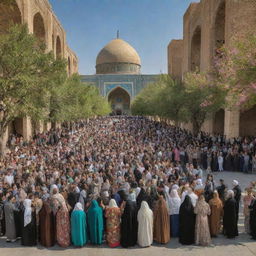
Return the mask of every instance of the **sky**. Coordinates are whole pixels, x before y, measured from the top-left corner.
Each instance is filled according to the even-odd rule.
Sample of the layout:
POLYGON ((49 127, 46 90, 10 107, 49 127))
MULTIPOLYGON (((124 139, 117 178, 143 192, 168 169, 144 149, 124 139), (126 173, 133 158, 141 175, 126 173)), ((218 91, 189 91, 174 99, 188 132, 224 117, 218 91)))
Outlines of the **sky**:
POLYGON ((181 39, 183 32, 183 15, 191 2, 197 2, 200 0, 49 0, 55 13, 65 29, 68 45, 77 55, 79 59, 79 73, 84 75, 95 74, 95 63, 97 55, 102 48, 110 41, 115 38, 118 30, 120 31, 120 38, 126 41, 134 47, 140 56, 142 64, 141 74, 158 74, 167 72, 167 46, 172 39, 181 39))

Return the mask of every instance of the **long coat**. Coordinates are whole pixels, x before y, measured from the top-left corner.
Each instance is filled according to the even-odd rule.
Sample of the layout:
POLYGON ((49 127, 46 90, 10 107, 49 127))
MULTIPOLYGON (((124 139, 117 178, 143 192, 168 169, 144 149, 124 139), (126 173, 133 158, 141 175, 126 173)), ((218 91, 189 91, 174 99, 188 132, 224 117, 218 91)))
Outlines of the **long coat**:
POLYGON ((254 240, 256 240, 256 199, 254 199, 251 203, 249 207, 250 211, 250 227, 251 235, 254 240))
POLYGON ((182 244, 186 245, 190 245, 194 243, 195 239, 195 217, 193 204, 192 204, 190 196, 186 195, 184 202, 181 204, 179 214, 179 225, 180 231, 179 242, 182 244))
POLYGON ((127 247, 136 245, 137 239, 138 228, 137 215, 137 209, 136 202, 128 201, 127 200, 123 214, 121 218, 121 240, 120 242, 123 247, 127 247))
POLYGON ((87 214, 88 220, 89 235, 91 243, 99 245, 102 244, 103 234, 104 229, 103 220, 103 211, 101 207, 99 206, 97 201, 95 200, 93 200, 87 214))
POLYGON ((237 232, 237 216, 236 203, 235 199, 231 198, 228 198, 224 205, 223 228, 224 235, 225 235, 229 238, 233 238, 238 235, 237 232))
POLYGON ((5 234, 7 238, 11 240, 16 239, 16 232, 14 216, 14 209, 15 209, 14 205, 10 202, 6 202, 4 206, 5 220, 6 230, 6 234, 5 234))
POLYGON ((50 247, 54 245, 55 243, 55 236, 54 219, 54 215, 52 210, 48 201, 44 201, 43 204, 42 208, 39 213, 39 222, 40 238, 40 242, 43 246, 48 247, 50 247))
POLYGON ((158 200, 154 210, 154 240, 159 243, 164 244, 169 242, 170 238, 170 221, 169 214, 167 209, 167 205, 163 197, 161 195, 159 199, 160 200, 158 200))
POLYGON ((87 232, 86 215, 84 211, 80 210, 73 210, 71 216, 71 233, 72 243, 76 246, 82 246, 86 244, 87 242, 87 232))

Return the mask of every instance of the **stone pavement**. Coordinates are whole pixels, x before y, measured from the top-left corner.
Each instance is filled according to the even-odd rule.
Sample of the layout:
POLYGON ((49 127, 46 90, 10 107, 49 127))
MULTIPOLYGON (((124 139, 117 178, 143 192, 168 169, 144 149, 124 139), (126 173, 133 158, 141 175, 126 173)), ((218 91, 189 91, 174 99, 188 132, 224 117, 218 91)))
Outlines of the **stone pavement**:
MULTIPOLYGON (((0 238, 0 256, 59 256, 57 255, 77 256, 145 256, 157 255, 164 256, 231 256, 256 256, 256 240, 251 240, 249 235, 243 233, 244 231, 242 214, 240 214, 239 229, 240 234, 238 238, 234 239, 227 239, 220 235, 219 237, 212 240, 212 245, 208 247, 190 246, 181 246, 178 242, 178 238, 172 238, 170 242, 166 245, 153 244, 150 248, 143 248, 135 247, 127 249, 121 248, 122 247, 113 249, 109 248, 105 245, 99 246, 94 246, 88 245, 81 249, 73 248, 72 246, 67 249, 63 249, 57 246, 48 249, 40 246, 30 248, 21 246, 19 241, 13 244, 6 243, 4 238, 0 238)), ((238 173, 225 172, 221 173, 214 173, 215 179, 217 182, 222 177, 225 181, 229 188, 231 188, 232 179, 236 179, 240 181, 241 188, 243 189, 252 181, 256 180, 256 175, 238 173)))

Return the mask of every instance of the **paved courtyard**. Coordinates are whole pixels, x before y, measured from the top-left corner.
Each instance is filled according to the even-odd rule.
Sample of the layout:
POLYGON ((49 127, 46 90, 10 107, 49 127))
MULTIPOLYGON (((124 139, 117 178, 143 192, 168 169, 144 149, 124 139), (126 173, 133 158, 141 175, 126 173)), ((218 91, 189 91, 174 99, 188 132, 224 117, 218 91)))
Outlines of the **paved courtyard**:
MULTIPOLYGON (((72 246, 67 249, 63 249, 57 246, 47 249, 40 246, 32 248, 20 246, 19 242, 12 244, 6 243, 4 238, 0 238, 0 256, 51 256, 65 255, 70 256, 121 256, 149 256, 154 255, 167 256, 202 256, 256 256, 256 241, 251 240, 249 236, 243 233, 243 218, 241 214, 239 224, 239 228, 240 234, 238 238, 234 239, 227 239, 220 235, 219 237, 212 240, 212 245, 208 247, 190 246, 181 246, 178 242, 177 238, 172 238, 170 242, 166 245, 153 244, 150 248, 143 248, 135 247, 127 249, 119 248, 111 249, 104 245, 99 247, 87 245, 87 246, 81 249, 72 248, 72 246)), ((224 172, 225 173, 220 173, 214 174, 216 182, 221 178, 225 180, 230 189, 233 178, 240 181, 241 188, 244 189, 248 185, 250 181, 256 180, 256 174, 248 174, 224 172)))

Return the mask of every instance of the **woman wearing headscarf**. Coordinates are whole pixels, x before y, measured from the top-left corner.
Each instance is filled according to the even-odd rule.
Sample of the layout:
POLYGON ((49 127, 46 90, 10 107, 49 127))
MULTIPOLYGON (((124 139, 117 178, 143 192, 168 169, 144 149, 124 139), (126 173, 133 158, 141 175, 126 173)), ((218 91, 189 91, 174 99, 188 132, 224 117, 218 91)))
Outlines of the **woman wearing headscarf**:
POLYGON ((30 199, 25 199, 23 203, 24 207, 24 209, 23 213, 24 219, 22 231, 21 244, 27 246, 33 246, 37 244, 36 224, 36 215, 32 208, 32 200, 30 199))
POLYGON ((75 206, 73 212, 72 210, 71 219, 71 234, 72 242, 74 245, 75 246, 81 247, 85 245, 87 241, 87 232, 86 215, 83 208, 82 204, 79 201, 75 206))
POLYGON ((164 196, 160 196, 159 199, 156 204, 154 211, 154 240, 159 243, 164 244, 169 242, 170 238, 170 220, 166 202, 163 197, 164 196))
POLYGON ((103 234, 104 229, 103 218, 103 211, 96 200, 92 200, 91 205, 89 209, 87 214, 88 220, 88 227, 90 240, 92 244, 96 244, 98 245, 102 244, 103 234))
POLYGON ((120 245, 120 230, 121 214, 121 210, 117 205, 116 201, 113 199, 111 199, 108 206, 105 210, 106 224, 106 240, 109 246, 112 248, 116 247, 120 245))
POLYGON ((62 247, 68 247, 70 244, 70 225, 69 212, 64 198, 63 195, 58 192, 58 190, 57 186, 52 189, 52 194, 53 211, 56 215, 56 236, 58 244, 62 247))
POLYGON ((138 244, 142 247, 146 247, 150 246, 153 242, 153 213, 148 204, 146 201, 142 201, 141 204, 140 211, 139 209, 137 218, 138 222, 138 244))
POLYGON ((182 244, 186 245, 190 245, 194 243, 195 239, 195 219, 194 208, 191 199, 189 195, 186 195, 184 200, 180 207, 179 216, 179 232, 180 230, 179 238, 179 242, 182 244))
POLYGON ((181 203, 181 200, 176 189, 172 189, 171 194, 170 192, 169 203, 170 216, 171 230, 171 236, 174 237, 178 237, 179 235, 179 211, 181 203))
POLYGON ((250 211, 249 206, 250 206, 252 201, 254 198, 252 194, 252 192, 251 188, 247 188, 246 191, 247 193, 248 194, 243 197, 244 209, 243 208, 244 217, 244 222, 245 232, 248 234, 250 234, 250 211))
POLYGON ((195 235, 195 242, 197 245, 208 246, 210 245, 211 241, 210 231, 209 229, 208 216, 209 216, 211 212, 209 204, 205 201, 204 195, 200 195, 199 199, 194 210, 194 212, 196 215, 195 235))
POLYGON ((14 212, 15 208, 14 203, 15 198, 13 195, 9 195, 6 202, 4 204, 5 223, 6 233, 5 231, 6 241, 9 242, 15 242, 16 240, 16 229, 14 216, 14 212))
POLYGON ((218 237, 216 236, 220 233, 221 223, 221 218, 223 215, 223 204, 221 200, 217 191, 215 190, 213 194, 213 198, 209 201, 211 212, 209 219, 210 232, 212 237, 218 237))
POLYGON ((122 246, 123 247, 127 248, 128 247, 136 245, 137 239, 138 226, 137 219, 137 209, 136 202, 135 202, 128 200, 125 205, 124 211, 121 218, 121 238, 120 242, 122 246))
POLYGON ((249 207, 250 213, 250 230, 252 238, 252 239, 256 240, 256 199, 254 198, 251 203, 249 207))
POLYGON ((40 238, 40 242, 42 246, 49 247, 54 246, 55 242, 55 235, 54 220, 54 216, 53 211, 50 205, 50 201, 51 200, 47 199, 43 201, 43 205, 42 208, 39 213, 39 222, 40 238))
POLYGON ((235 236, 237 236, 238 231, 237 224, 236 219, 237 221, 237 215, 236 210, 237 204, 236 206, 236 201, 234 198, 234 193, 232 190, 228 190, 227 195, 227 199, 225 202, 224 207, 223 226, 223 232, 226 237, 227 235, 227 238, 235 238, 235 236))

